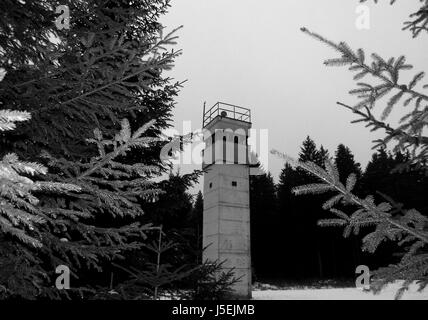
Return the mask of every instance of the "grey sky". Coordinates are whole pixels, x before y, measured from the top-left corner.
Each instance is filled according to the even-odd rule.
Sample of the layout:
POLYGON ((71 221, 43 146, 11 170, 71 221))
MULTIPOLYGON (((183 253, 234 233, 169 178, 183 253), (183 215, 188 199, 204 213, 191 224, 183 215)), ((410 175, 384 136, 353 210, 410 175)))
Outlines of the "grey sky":
MULTIPOLYGON (((302 142, 308 134, 316 141, 317 145, 323 144, 333 154, 338 143, 343 143, 351 148, 357 160, 365 166, 372 154, 371 141, 378 137, 359 124, 349 124, 355 117, 350 112, 336 106, 335 101, 340 101, 352 104, 353 99, 346 93, 354 87, 351 73, 345 68, 326 68, 322 62, 327 58, 336 57, 336 53, 321 43, 303 34, 299 28, 304 26, 336 42, 345 40, 354 48, 365 48, 367 54, 375 52, 386 58, 405 54, 408 62, 415 66, 415 71, 427 71, 426 35, 422 34, 418 39, 412 39, 410 32, 401 32, 402 24, 420 3, 415 0, 403 0, 392 6, 388 6, 389 0, 376 5, 369 2, 371 17, 371 30, 358 30, 355 25, 357 16, 356 9, 359 4, 356 0, 174 0, 170 12, 162 19, 168 31, 183 24, 185 26, 179 32, 178 48, 184 50, 171 74, 176 80, 188 80, 178 97, 174 117, 176 128, 181 131, 183 121, 192 121, 192 130, 201 126, 202 108, 204 100, 209 107, 219 100, 252 109, 253 127, 257 129, 269 129, 269 147, 281 150, 292 156, 297 156, 302 142)), ((270 156, 269 169, 276 179, 283 165, 281 161, 270 156)), ((184 172, 191 167, 183 167, 184 172)), ((415 73, 410 71, 409 77, 415 73)))

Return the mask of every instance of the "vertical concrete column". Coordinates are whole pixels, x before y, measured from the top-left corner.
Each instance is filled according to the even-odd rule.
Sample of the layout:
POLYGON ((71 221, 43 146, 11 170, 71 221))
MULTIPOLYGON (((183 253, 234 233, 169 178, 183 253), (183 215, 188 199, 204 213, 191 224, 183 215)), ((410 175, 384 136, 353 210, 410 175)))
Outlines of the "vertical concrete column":
MULTIPOLYGON (((203 253, 204 260, 214 261, 216 260, 225 261, 223 265, 224 271, 233 270, 235 277, 240 279, 233 287, 233 295, 239 299, 251 299, 251 267, 250 244, 250 228, 249 165, 245 163, 235 163, 236 156, 226 157, 226 164, 222 155, 215 163, 205 165, 204 184, 203 241, 203 246, 208 248, 203 253)), ((251 125, 225 118, 211 124, 211 130, 220 129, 228 129, 226 137, 233 147, 227 148, 229 152, 238 149, 234 147, 236 134, 232 134, 244 126, 244 131, 240 133, 239 142, 244 143, 244 149, 240 148, 241 151, 246 152, 246 133, 251 125)), ((224 135, 220 135, 216 143, 223 140, 224 135)), ((217 146, 216 150, 221 149, 217 146)))

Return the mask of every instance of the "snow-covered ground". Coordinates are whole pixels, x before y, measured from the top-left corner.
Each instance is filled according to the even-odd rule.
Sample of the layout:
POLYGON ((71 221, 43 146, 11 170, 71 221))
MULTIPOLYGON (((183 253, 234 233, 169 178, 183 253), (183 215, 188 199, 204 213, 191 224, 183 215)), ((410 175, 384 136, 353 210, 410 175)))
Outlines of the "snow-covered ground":
MULTIPOLYGON (((256 300, 393 300, 397 291, 401 287, 401 282, 397 282, 386 287, 383 291, 376 295, 371 292, 366 292, 361 289, 355 288, 338 288, 316 289, 293 289, 283 290, 269 289, 265 290, 257 289, 253 291, 253 299, 256 300)), ((428 300, 428 288, 421 292, 417 292, 418 287, 415 283, 403 295, 402 300, 428 300)))

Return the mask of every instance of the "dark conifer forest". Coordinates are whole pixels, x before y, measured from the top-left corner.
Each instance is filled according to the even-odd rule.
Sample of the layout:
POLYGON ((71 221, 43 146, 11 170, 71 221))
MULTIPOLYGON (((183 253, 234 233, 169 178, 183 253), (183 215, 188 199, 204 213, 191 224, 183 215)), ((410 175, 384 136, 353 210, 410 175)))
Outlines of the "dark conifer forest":
MULTIPOLYGON (((287 280, 294 283, 305 282, 309 279, 318 280, 336 279, 346 281, 355 279, 355 270, 358 265, 367 265, 374 269, 397 261, 401 257, 400 250, 396 244, 382 243, 375 254, 361 251, 361 240, 372 228, 362 229, 359 235, 352 234, 347 238, 343 238, 343 230, 339 228, 319 227, 318 221, 329 217, 329 213, 322 209, 322 204, 332 196, 328 194, 295 196, 291 190, 298 186, 313 183, 316 179, 300 169, 295 169, 286 163, 276 184, 270 173, 251 177, 251 209, 252 255, 255 279, 260 280, 287 280)), ((426 212, 426 191, 428 187, 428 179, 423 172, 400 172, 396 170, 397 166, 405 164, 409 158, 408 154, 390 152, 382 148, 375 151, 364 170, 355 160, 352 151, 342 143, 331 154, 321 144, 318 148, 312 138, 308 137, 303 143, 299 155, 300 161, 311 161, 322 166, 326 158, 331 158, 337 166, 341 180, 345 180, 351 173, 355 173, 357 177, 355 192, 362 197, 373 194, 378 202, 383 200, 383 195, 388 195, 396 201, 402 203, 413 203, 420 212, 426 212)))

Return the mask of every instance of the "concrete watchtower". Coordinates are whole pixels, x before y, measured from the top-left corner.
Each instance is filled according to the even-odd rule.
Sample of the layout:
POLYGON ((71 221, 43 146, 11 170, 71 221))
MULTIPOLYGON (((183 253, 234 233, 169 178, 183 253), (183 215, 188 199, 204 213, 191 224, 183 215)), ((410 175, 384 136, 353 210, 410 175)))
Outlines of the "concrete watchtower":
POLYGON ((233 288, 235 298, 251 299, 251 267, 250 244, 250 210, 249 185, 250 167, 248 149, 248 133, 251 126, 251 113, 249 109, 218 102, 207 111, 204 106, 203 125, 205 132, 204 137, 206 146, 203 155, 203 168, 206 172, 204 176, 203 246, 208 248, 204 251, 203 259, 208 261, 225 260, 224 269, 234 268, 235 277, 241 279, 233 288))

